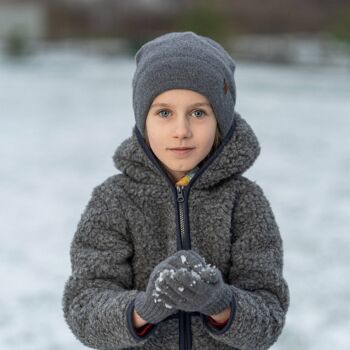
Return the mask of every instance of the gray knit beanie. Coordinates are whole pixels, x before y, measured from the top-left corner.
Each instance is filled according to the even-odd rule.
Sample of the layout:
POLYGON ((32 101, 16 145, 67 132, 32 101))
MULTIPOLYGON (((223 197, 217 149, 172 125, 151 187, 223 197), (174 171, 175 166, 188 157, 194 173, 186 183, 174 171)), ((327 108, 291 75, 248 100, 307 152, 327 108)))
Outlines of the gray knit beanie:
POLYGON ((144 44, 137 52, 135 56, 136 62, 136 68, 132 83, 133 91, 133 107, 138 130, 144 136, 145 121, 151 104, 160 93, 172 89, 189 89, 197 92, 205 96, 211 104, 218 123, 223 140, 233 123, 236 98, 236 88, 234 78, 235 62, 225 49, 218 43, 212 39, 197 34, 191 31, 184 32, 173 32, 162 35, 144 44))

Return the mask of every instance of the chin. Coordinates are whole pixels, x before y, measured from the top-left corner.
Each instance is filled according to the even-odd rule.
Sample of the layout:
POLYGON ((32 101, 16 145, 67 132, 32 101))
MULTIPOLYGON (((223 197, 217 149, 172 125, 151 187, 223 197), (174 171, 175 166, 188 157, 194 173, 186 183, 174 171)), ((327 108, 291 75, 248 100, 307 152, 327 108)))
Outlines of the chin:
POLYGON ((192 162, 185 162, 182 164, 181 165, 171 164, 171 166, 168 166, 169 168, 175 171, 188 171, 192 169, 196 166, 197 163, 194 161, 190 161, 192 162))

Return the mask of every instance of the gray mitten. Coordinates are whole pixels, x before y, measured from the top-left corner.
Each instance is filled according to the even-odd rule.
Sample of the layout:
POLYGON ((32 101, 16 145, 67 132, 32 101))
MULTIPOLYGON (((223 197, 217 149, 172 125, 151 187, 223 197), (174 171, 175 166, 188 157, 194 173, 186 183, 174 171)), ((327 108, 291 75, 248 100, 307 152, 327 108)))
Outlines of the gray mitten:
POLYGON ((145 292, 143 291, 139 292, 136 296, 134 306, 135 311, 146 321, 150 323, 155 324, 161 321, 172 314, 178 312, 172 305, 164 303, 163 295, 158 286, 159 281, 162 281, 162 277, 166 272, 166 274, 175 272, 174 268, 170 265, 167 262, 170 257, 161 262, 155 267, 150 276, 147 287, 145 292))
POLYGON ((195 252, 191 250, 182 250, 173 255, 167 262, 175 268, 175 272, 165 271, 162 277, 162 280, 158 282, 158 287, 162 293, 161 298, 166 304, 178 309, 190 312, 197 311, 206 315, 212 315, 220 313, 230 304, 232 297, 232 291, 229 285, 224 282, 220 270, 210 264, 206 264, 205 259, 195 252))

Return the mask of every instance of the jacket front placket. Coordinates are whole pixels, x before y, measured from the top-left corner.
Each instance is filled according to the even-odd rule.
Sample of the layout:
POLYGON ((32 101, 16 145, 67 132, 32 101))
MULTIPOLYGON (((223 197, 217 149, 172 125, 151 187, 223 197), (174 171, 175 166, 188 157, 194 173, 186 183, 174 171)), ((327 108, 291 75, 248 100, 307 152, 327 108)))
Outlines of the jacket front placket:
MULTIPOLYGON (((186 187, 199 168, 200 167, 196 167, 178 181, 175 184, 177 196, 178 221, 179 233, 177 236, 178 238, 178 242, 177 246, 178 250, 185 249, 191 249, 190 241, 189 236, 189 231, 186 236, 185 227, 185 216, 188 222, 188 210, 184 209, 188 207, 188 191, 189 187, 186 187)), ((191 320, 190 317, 191 317, 190 313, 181 311, 179 313, 179 350, 190 350, 192 347, 191 320)))
POLYGON ((191 249, 190 245, 190 241, 189 237, 185 235, 185 207, 187 204, 188 191, 186 191, 186 202, 185 199, 185 193, 184 188, 189 189, 186 187, 199 169, 199 167, 197 166, 179 180, 175 184, 177 196, 179 225, 179 235, 178 250, 183 249, 191 249))
POLYGON ((185 232, 184 213, 184 200, 183 187, 181 186, 176 186, 177 190, 177 197, 178 209, 179 217, 180 237, 180 245, 181 249, 185 249, 185 240, 184 242, 185 236, 185 232))
MULTIPOLYGON (((177 214, 177 249, 180 250, 184 249, 187 250, 191 249, 188 212, 188 196, 190 188, 193 184, 218 156, 221 150, 208 162, 202 167, 196 167, 188 174, 182 178, 174 185, 170 177, 159 163, 156 157, 146 144, 141 134, 136 129, 136 134, 140 144, 144 151, 152 162, 159 170, 162 175, 166 179, 170 186, 172 191, 175 195, 177 214)), ((192 350, 192 345, 191 318, 191 313, 180 310, 178 311, 179 318, 179 350, 192 350)))

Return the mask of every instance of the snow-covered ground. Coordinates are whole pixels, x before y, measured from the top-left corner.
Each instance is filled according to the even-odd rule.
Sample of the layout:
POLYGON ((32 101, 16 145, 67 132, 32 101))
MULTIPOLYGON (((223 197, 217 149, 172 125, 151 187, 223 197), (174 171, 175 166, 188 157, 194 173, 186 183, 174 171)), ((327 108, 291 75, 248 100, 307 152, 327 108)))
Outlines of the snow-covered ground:
MULTIPOLYGON (((0 309, 0 348, 6 350, 76 350, 85 348, 71 333, 64 321, 61 306, 63 287, 70 272, 69 246, 82 212, 90 196, 92 188, 117 171, 113 166, 112 156, 116 147, 131 134, 133 119, 131 100, 131 85, 134 63, 130 58, 99 57, 60 50, 45 53, 23 61, 16 62, 0 58, 0 155, 1 161, 0 184, 0 270, 1 276, 0 309)), ((342 68, 322 66, 280 66, 237 62, 237 109, 254 129, 261 143, 262 152, 256 163, 246 174, 262 186, 271 203, 284 240, 285 262, 285 275, 291 290, 291 304, 285 329, 274 349, 279 350, 305 349, 310 350, 350 350, 350 266, 349 262, 350 240, 349 230, 350 218, 350 87, 350 72, 342 68)))

